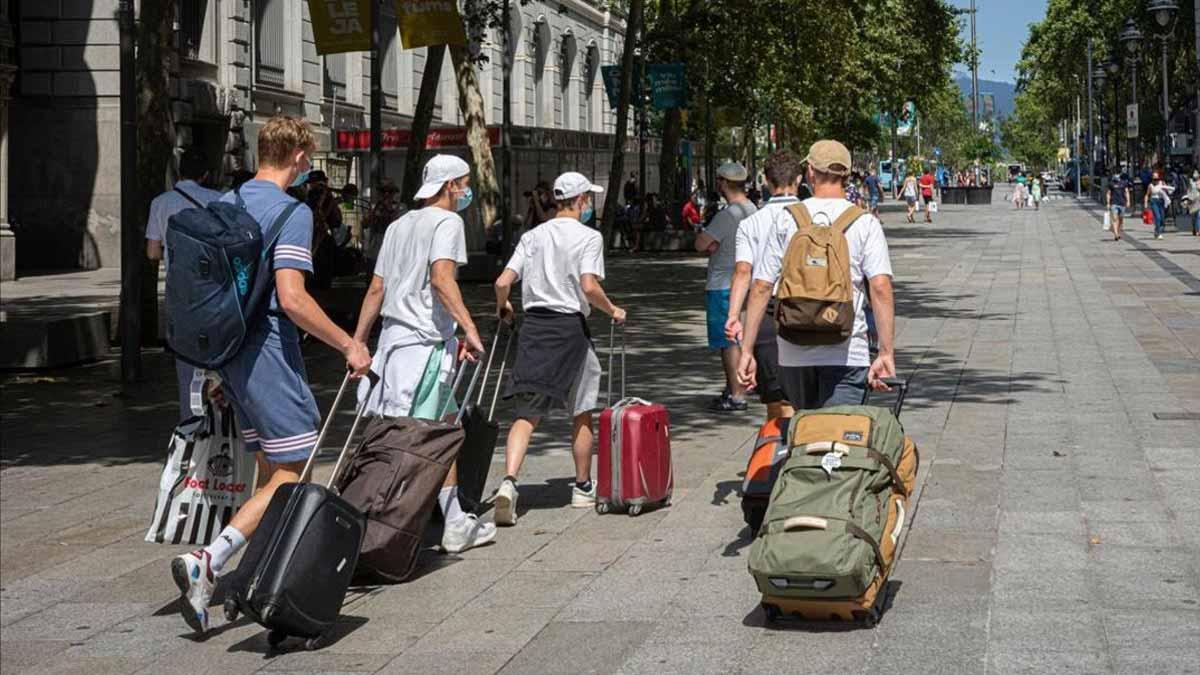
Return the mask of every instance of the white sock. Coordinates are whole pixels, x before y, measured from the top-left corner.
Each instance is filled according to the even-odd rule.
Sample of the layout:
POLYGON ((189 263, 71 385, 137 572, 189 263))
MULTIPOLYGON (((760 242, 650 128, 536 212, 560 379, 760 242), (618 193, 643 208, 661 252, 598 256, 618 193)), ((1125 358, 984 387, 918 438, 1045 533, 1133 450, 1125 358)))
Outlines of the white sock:
POLYGON ((460 506, 457 496, 458 491, 457 486, 452 486, 448 487, 444 487, 439 491, 438 500, 444 519, 445 523, 454 523, 466 517, 460 506))
POLYGON ((219 574, 227 561, 246 544, 246 539, 244 535, 231 525, 225 527, 214 541, 204 549, 211 557, 211 568, 214 574, 219 574))

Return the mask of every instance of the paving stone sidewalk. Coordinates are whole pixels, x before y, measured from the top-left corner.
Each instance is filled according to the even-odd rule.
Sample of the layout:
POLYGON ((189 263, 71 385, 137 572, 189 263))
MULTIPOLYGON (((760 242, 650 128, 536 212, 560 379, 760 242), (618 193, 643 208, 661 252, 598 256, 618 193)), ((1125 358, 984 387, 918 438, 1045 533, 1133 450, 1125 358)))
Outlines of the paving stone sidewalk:
MULTIPOLYGON (((890 608, 877 628, 849 630, 830 625, 766 627, 745 562, 749 544, 737 499, 749 441, 763 410, 718 417, 702 407, 720 388, 719 360, 703 346, 703 261, 689 256, 610 259, 609 292, 630 310, 630 392, 666 403, 672 414, 677 491, 672 507, 632 518, 569 508, 570 455, 562 420, 538 431, 523 480, 521 524, 501 531, 496 544, 455 556, 427 555, 418 578, 400 586, 354 589, 345 607, 336 642, 321 651, 269 654, 263 630, 243 619, 196 641, 179 618, 166 560, 181 548, 142 543, 174 410, 171 364, 162 353, 147 356, 152 381, 127 395, 117 395, 112 363, 4 378, 0 462, 0 669, 5 673, 237 673, 248 672, 521 673, 1177 673, 1200 672, 1200 387, 1200 239, 1174 234, 1157 243, 1140 227, 1121 243, 1106 240, 1096 210, 1069 198, 1019 213, 998 201, 990 207, 945 207, 934 225, 904 225, 902 214, 889 210, 884 217, 897 278, 899 369, 914 385, 902 419, 923 452, 919 484, 890 608)), ((311 344, 305 354, 322 406, 329 405, 340 365, 327 349, 311 344)), ((484 310, 489 288, 468 287, 470 304, 484 310)), ((320 478, 332 463, 337 433, 324 450, 320 478)), ((607 326, 598 318, 591 323, 599 345, 607 341, 607 326)), ((351 420, 343 411, 336 424, 343 433, 351 420)), ((491 484, 503 470, 498 455, 491 484)))

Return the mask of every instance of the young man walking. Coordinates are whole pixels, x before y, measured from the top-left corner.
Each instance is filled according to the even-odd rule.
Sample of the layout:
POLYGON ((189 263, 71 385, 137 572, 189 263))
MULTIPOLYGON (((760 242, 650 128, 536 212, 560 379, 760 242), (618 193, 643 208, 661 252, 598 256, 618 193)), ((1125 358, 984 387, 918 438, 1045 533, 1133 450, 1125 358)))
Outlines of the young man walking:
POLYGON ((871 168, 867 177, 864 182, 866 193, 867 206, 870 213, 878 219, 879 217, 879 204, 882 198, 883 192, 880 181, 876 173, 876 169, 871 168))
POLYGON ((724 392, 709 407, 718 412, 746 410, 745 389, 737 379, 736 368, 740 359, 741 347, 737 342, 729 339, 725 333, 725 324, 729 314, 731 289, 736 258, 736 237, 739 223, 757 211, 757 207, 747 198, 745 191, 746 168, 737 162, 725 163, 717 169, 715 185, 727 204, 698 235, 695 241, 696 250, 709 256, 706 287, 707 327, 709 348, 720 351, 726 383, 724 392))
POLYGON ((1114 174, 1106 194, 1106 205, 1111 213, 1111 223, 1114 240, 1120 240, 1122 235, 1123 223, 1125 212, 1131 202, 1130 188, 1128 183, 1121 174, 1114 174))
MULTIPOLYGON (((863 214, 844 231, 848 243, 855 315, 851 337, 841 343, 819 346, 794 344, 778 338, 780 379, 791 403, 798 409, 813 409, 833 405, 860 404, 867 385, 880 391, 888 388, 880 379, 894 376, 894 307, 891 280, 892 273, 886 241, 879 221, 870 214, 863 214), (865 290, 868 285, 879 337, 879 353, 873 363, 870 359, 864 310, 865 290)), ((815 226, 830 226, 852 205, 844 199, 844 181, 851 167, 851 156, 845 146, 836 141, 823 140, 813 144, 806 159, 808 177, 815 195, 803 202, 815 226)), ((753 287, 748 301, 746 333, 748 340, 756 336, 763 322, 773 321, 773 317, 764 317, 764 310, 781 275, 785 253, 798 226, 790 213, 777 214, 774 231, 767 237, 761 264, 755 266, 753 287)), ((738 371, 744 383, 753 382, 756 366, 753 355, 744 354, 738 371)))
MULTIPOLYGON (((311 254, 312 212, 300 204, 283 225, 271 253, 274 288, 268 312, 248 332, 240 352, 219 371, 224 397, 233 407, 248 450, 259 452, 260 488, 208 547, 175 557, 170 568, 182 595, 179 609, 190 627, 201 634, 208 628, 208 606, 215 587, 215 579, 229 559, 244 546, 257 527, 275 491, 284 484, 297 482, 317 439, 320 414, 308 384, 300 344, 300 330, 341 352, 352 375, 363 376, 372 364, 367 347, 334 324, 305 289, 305 275, 313 273, 311 254)), ((318 147, 310 125, 303 119, 279 115, 268 120, 257 136, 259 169, 255 177, 221 199, 232 204, 242 200, 247 211, 265 229, 294 201, 283 190, 303 183, 312 167, 310 156, 318 147)))
MULTIPOLYGON (((736 236, 735 266, 731 289, 730 304, 725 326, 727 340, 744 345, 750 345, 757 367, 755 382, 760 401, 767 406, 767 419, 792 416, 793 411, 778 380, 778 353, 773 322, 764 325, 755 337, 744 339, 741 315, 754 271, 760 264, 767 236, 773 231, 775 218, 789 205, 799 201, 796 195, 802 164, 791 152, 781 151, 769 156, 765 165, 766 187, 770 197, 763 207, 739 223, 736 236)), ((773 304, 765 310, 773 314, 773 304)), ((743 348, 742 357, 748 352, 743 348)))
POLYGON ((518 476, 534 430, 550 409, 566 407, 573 417, 572 443, 576 477, 570 505, 584 509, 595 505, 595 487, 591 479, 592 413, 598 406, 601 369, 590 339, 586 321, 592 305, 622 324, 627 313, 612 303, 601 286, 604 276, 603 241, 600 233, 582 224, 594 212, 593 195, 604 191, 581 174, 571 171, 556 178, 553 190, 557 205, 557 216, 521 238, 512 257, 495 284, 498 316, 512 322, 514 315, 509 299, 513 284, 520 278, 524 318, 518 340, 517 356, 505 398, 516 398, 516 418, 508 434, 506 449, 506 473, 495 498, 495 520, 498 525, 517 524, 518 476))
MULTIPOLYGON (((208 172, 206 157, 198 150, 193 148, 184 151, 179 162, 180 179, 173 188, 157 196, 151 201, 146 233, 146 254, 149 259, 169 264, 164 250, 167 226, 170 218, 181 211, 192 208, 204 208, 211 202, 222 197, 219 192, 205 188, 201 184, 207 178, 208 172)), ((180 421, 193 416, 190 404, 190 388, 195 368, 180 359, 176 359, 176 368, 179 402, 180 421)))
MULTIPOLYGON (((424 200, 423 208, 409 211, 387 229, 371 283, 362 304, 354 339, 366 343, 379 315, 384 317, 373 370, 382 380, 373 390, 366 381, 359 385, 359 400, 367 399, 366 415, 436 419, 443 408, 454 409, 452 388, 456 365, 483 352, 479 333, 465 305, 456 278, 458 267, 468 262, 463 218, 458 214, 471 204, 470 169, 465 160, 449 155, 436 155, 427 162, 416 198, 424 200), (463 327, 465 343, 455 339, 455 325, 463 327)), ((458 497, 456 468, 453 464, 437 499, 445 521, 441 545, 446 552, 457 553, 493 541, 496 527, 461 509, 458 497)))

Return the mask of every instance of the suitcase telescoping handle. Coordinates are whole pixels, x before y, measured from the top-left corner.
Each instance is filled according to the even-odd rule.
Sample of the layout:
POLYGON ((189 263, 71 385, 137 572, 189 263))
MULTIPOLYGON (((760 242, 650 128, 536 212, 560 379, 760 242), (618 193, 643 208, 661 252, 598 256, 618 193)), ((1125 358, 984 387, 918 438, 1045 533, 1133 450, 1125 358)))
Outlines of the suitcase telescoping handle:
MULTIPOLYGON (((350 382, 354 379, 351 372, 347 371, 323 424, 320 432, 303 470, 300 475, 300 482, 304 482, 308 477, 316 457, 331 426, 332 421, 350 382)), ((369 392, 359 404, 352 425, 337 461, 327 487, 331 488, 350 446, 370 396, 369 392)), ((366 376, 369 380, 371 389, 378 385, 380 379, 378 375, 372 371, 368 371, 366 376)))
POLYGON ((508 336, 505 342, 505 347, 499 367, 498 375, 491 399, 487 420, 492 422, 502 384, 507 362, 516 333, 515 322, 509 325, 502 319, 498 319, 491 347, 487 355, 486 366, 483 366, 482 359, 477 363, 476 368, 484 367, 482 382, 478 388, 476 405, 481 407, 486 392, 495 354, 498 348, 501 333, 507 328, 508 336))
POLYGON ((617 351, 617 333, 620 332, 620 357, 621 373, 620 400, 624 400, 626 396, 626 361, 627 341, 624 323, 618 324, 615 320, 610 323, 610 342, 608 358, 608 377, 607 406, 611 407, 612 402, 614 367, 614 356, 617 351))
MULTIPOLYGON (((880 379, 885 384, 896 389, 897 395, 892 410, 894 415, 899 418, 903 404, 909 389, 909 383, 907 379, 893 377, 880 379)), ((862 404, 867 406, 872 391, 868 385, 864 393, 862 404)))

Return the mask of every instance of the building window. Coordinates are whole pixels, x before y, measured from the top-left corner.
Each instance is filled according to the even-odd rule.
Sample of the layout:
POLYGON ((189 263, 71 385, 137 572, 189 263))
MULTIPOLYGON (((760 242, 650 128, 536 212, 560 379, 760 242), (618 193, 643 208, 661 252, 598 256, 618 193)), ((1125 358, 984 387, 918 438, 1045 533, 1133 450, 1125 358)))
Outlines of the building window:
POLYGON ((544 18, 543 19, 535 23, 533 34, 533 49, 534 53, 533 74, 533 126, 538 127, 545 127, 550 125, 546 115, 546 85, 544 77, 549 49, 549 27, 544 18))
POLYGON ((398 24, 394 11, 389 5, 385 3, 381 18, 381 52, 383 60, 381 74, 381 85, 384 96, 384 107, 391 109, 398 109, 399 77, 398 24))
POLYGON ((332 98, 336 96, 339 100, 347 100, 347 55, 343 53, 329 55, 324 57, 324 98, 332 98))
POLYGON ((193 0, 189 2, 181 3, 179 13, 179 33, 181 55, 185 60, 200 61, 215 63, 215 55, 213 47, 213 33, 210 27, 210 15, 216 11, 214 0, 193 0))
POLYGON ((575 110, 574 97, 575 92, 571 88, 571 82, 574 72, 576 52, 576 42, 573 34, 567 32, 563 37, 559 57, 559 80, 555 98, 555 114, 556 126, 563 128, 577 128, 576 117, 572 114, 575 110))
POLYGON ((286 55, 285 50, 285 26, 284 5, 287 0, 255 0, 255 20, 256 28, 255 35, 256 51, 257 79, 261 82, 282 87, 285 83, 286 55))
POLYGON ((596 80, 599 69, 599 50, 593 41, 588 48, 583 71, 581 104, 582 108, 581 115, 582 128, 590 132, 596 130, 596 102, 593 94, 596 84, 596 80))

